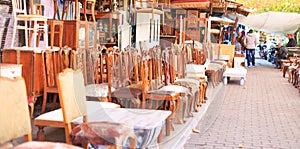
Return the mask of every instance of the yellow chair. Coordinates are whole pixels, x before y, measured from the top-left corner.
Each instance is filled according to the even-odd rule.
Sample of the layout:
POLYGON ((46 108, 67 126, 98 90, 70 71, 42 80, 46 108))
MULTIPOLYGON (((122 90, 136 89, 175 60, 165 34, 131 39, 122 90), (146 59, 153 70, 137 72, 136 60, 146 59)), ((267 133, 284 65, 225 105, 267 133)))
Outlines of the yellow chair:
POLYGON ((69 136, 71 132, 72 128, 72 122, 78 118, 85 117, 87 108, 91 110, 91 111, 96 110, 103 107, 110 108, 119 108, 120 106, 116 104, 103 102, 94 101, 90 101, 86 102, 85 89, 83 76, 81 71, 75 71, 75 72, 71 69, 65 69, 63 73, 59 73, 57 81, 57 85, 59 96, 60 104, 61 108, 56 110, 44 113, 37 117, 34 121, 34 125, 39 128, 37 135, 37 140, 44 141, 45 137, 43 128, 48 126, 49 127, 54 127, 65 128, 65 133, 66 143, 71 144, 71 141, 69 136))
POLYGON ((18 77, 14 79, 7 78, 3 77, 0 77, 0 100, 1 104, 0 113, 0 148, 8 147, 8 146, 12 147, 9 142, 14 139, 24 136, 24 141, 32 141, 32 133, 31 126, 30 117, 27 100, 26 89, 25 83, 23 77, 18 77))

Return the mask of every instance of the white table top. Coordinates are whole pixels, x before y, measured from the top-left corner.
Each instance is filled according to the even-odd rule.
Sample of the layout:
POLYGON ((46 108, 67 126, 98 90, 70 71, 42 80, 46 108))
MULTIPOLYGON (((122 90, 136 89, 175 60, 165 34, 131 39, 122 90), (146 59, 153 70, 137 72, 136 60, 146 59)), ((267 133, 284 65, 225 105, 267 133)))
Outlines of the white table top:
MULTIPOLYGON (((99 107, 100 108, 88 108, 87 111, 88 115, 87 115, 89 123, 90 122, 98 122, 103 121, 116 122, 125 123, 129 125, 134 127, 136 129, 155 129, 155 128, 160 126, 165 123, 166 118, 171 114, 171 111, 158 110, 140 109, 118 108, 102 108, 101 106, 93 105, 99 107)), ((77 119, 73 122, 78 124, 82 122, 82 117, 77 119)), ((87 107, 91 107, 92 105, 87 105, 87 107)))
POLYGON ((23 51, 31 51, 35 53, 40 53, 44 50, 49 50, 58 51, 61 49, 58 47, 53 47, 53 49, 52 49, 49 47, 39 47, 35 48, 29 47, 14 47, 12 48, 2 49, 2 51, 10 50, 23 51))
POLYGON ((225 72, 224 71, 223 76, 234 77, 246 77, 247 71, 247 69, 240 67, 242 68, 227 68, 225 72))

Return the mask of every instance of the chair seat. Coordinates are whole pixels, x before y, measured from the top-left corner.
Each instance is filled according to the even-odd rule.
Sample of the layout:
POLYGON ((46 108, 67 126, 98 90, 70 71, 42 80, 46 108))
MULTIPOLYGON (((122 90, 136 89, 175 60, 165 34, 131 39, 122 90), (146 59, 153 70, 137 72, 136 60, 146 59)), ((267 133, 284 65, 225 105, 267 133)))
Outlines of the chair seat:
MULTIPOLYGON (((86 96, 93 97, 105 97, 105 99, 108 95, 108 85, 107 83, 103 83, 101 84, 90 84, 85 87, 86 95, 86 96)), ((115 88, 111 87, 111 92, 115 91, 115 88)))
POLYGON ((123 88, 120 88, 112 92, 111 95, 112 98, 125 98, 130 99, 128 98, 133 98, 137 99, 138 98, 142 95, 142 91, 141 88, 125 87, 121 87, 123 88))
POLYGON ((195 79, 186 78, 182 78, 182 79, 175 80, 175 82, 173 83, 178 84, 187 88, 191 89, 191 91, 193 94, 197 92, 198 90, 199 92, 200 85, 199 85, 200 83, 201 82, 195 79))
POLYGON ((152 94, 160 95, 169 96, 174 96, 178 95, 178 92, 171 91, 161 90, 153 90, 146 93, 151 95, 152 94))
POLYGON ((34 19, 40 19, 38 20, 43 19, 47 20, 47 17, 40 15, 18 15, 17 18, 27 19, 31 19, 29 20, 34 19))
POLYGON ((178 92, 185 93, 189 91, 189 89, 185 87, 177 85, 169 85, 165 86, 159 89, 160 90, 165 91, 169 91, 178 92))
MULTIPOLYGON (((47 126, 51 126, 53 124, 52 126, 57 126, 58 124, 62 124, 63 125, 63 117, 62 110, 61 108, 59 109, 44 113, 35 118, 35 125, 43 126, 43 125, 47 126)), ((93 112, 98 110, 102 108, 120 108, 120 105, 114 103, 106 102, 90 101, 86 101, 87 105, 88 113, 93 113, 93 112)), ((78 120, 76 119, 72 120, 74 121, 78 120)), ((63 127, 65 126, 61 126, 63 127)))
POLYGON ((48 93, 58 93, 58 91, 57 86, 51 86, 47 87, 43 90, 47 90, 48 93))

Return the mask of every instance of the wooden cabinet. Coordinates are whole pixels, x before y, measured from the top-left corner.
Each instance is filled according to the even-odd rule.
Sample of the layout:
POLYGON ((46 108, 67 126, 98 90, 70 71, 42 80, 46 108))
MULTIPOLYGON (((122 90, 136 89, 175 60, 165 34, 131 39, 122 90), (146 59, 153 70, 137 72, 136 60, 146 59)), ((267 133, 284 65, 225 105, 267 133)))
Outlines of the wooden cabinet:
POLYGON ((163 33, 161 34, 166 35, 175 35, 174 29, 175 25, 175 21, 172 19, 166 19, 164 23, 165 23, 163 26, 163 33))
POLYGON ((98 3, 97 9, 102 12, 109 12, 116 11, 123 8, 125 6, 124 3, 126 1, 122 0, 100 0, 96 3, 98 3))
POLYGON ((95 17, 97 21, 97 37, 96 35, 98 45, 104 45, 108 47, 114 46, 117 45, 117 41, 118 31, 119 21, 120 13, 116 12, 102 12, 95 15, 95 17))
MULTIPOLYGON (((32 96, 37 97, 43 95, 43 89, 44 85, 43 80, 43 70, 42 61, 43 63, 42 57, 41 50, 26 49, 3 49, 2 52, 2 61, 3 63, 12 64, 21 64, 22 66, 22 70, 21 74, 25 81, 27 93, 28 96, 32 96)), ((57 51, 60 49, 56 48, 58 49, 53 49, 57 51)), ((17 73, 19 72, 15 72, 15 74, 17 73)))
POLYGON ((73 49, 83 48, 85 49, 92 48, 90 47, 96 48, 96 23, 94 22, 83 21, 73 20, 65 20, 64 23, 63 43, 62 41, 63 46, 67 45, 73 49))

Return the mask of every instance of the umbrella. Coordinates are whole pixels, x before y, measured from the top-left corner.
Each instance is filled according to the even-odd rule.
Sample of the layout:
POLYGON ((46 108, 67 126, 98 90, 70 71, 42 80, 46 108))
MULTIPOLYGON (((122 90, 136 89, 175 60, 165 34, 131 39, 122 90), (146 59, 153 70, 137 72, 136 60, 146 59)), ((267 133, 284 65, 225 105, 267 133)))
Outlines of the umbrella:
POLYGON ((278 12, 266 12, 261 14, 253 15, 249 16, 239 21, 241 22, 238 23, 245 25, 254 29, 270 33, 276 33, 280 34, 293 33, 299 28, 300 28, 300 14, 296 13, 278 12))

